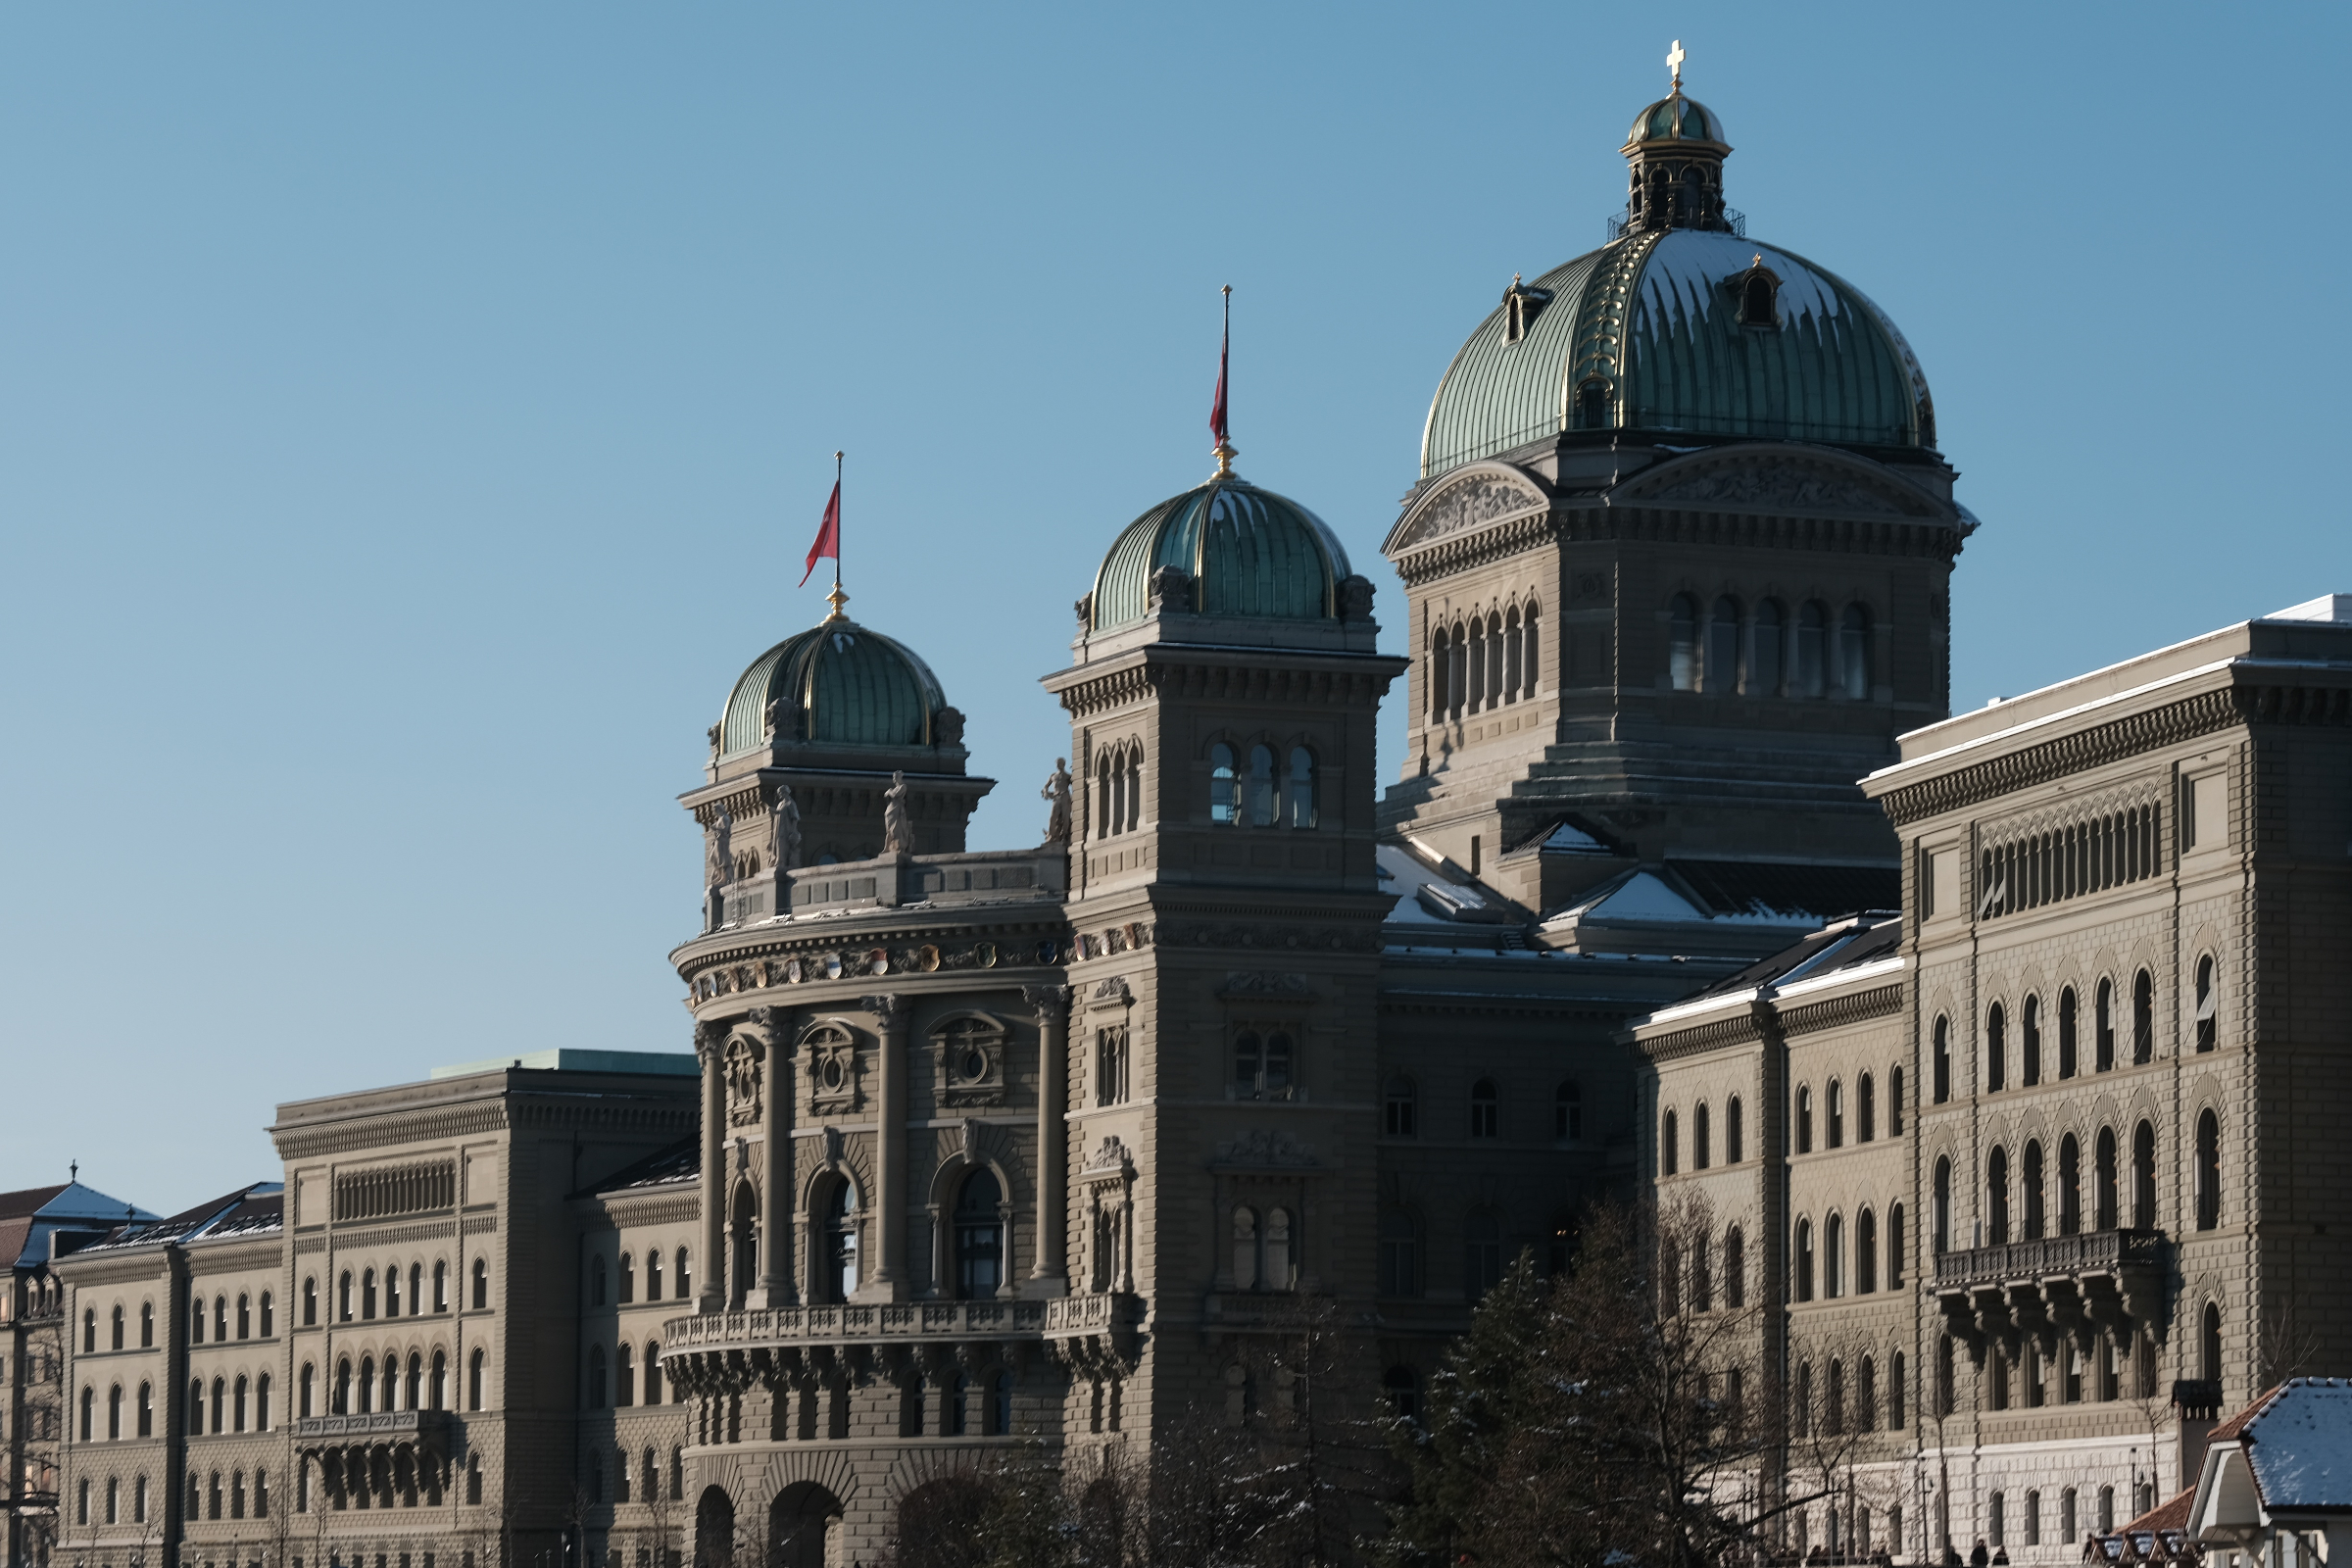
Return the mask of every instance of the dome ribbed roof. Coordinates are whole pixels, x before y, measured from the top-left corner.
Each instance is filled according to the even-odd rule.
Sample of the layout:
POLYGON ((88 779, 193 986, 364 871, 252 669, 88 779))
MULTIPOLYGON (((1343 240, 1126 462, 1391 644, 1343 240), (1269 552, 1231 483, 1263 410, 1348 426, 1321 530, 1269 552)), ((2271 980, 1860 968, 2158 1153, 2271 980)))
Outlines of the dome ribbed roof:
POLYGON ((1510 342, 1508 307, 1492 314, 1458 352, 1434 398, 1424 434, 1422 472, 1427 476, 1564 431, 1590 428, 1697 433, 1865 446, 1934 446, 1933 406, 1915 357, 1889 318, 1853 285, 1790 252, 1717 230, 1678 228, 1626 235, 1535 280, 1550 297, 1510 342), (1776 285, 1771 319, 1746 320, 1742 284, 1759 260, 1776 285))
POLYGON ((1149 612, 1149 578, 1159 567, 1176 566, 1193 575, 1193 612, 1205 614, 1296 619, 1337 619, 1336 586, 1351 573, 1343 547, 1322 519, 1295 501, 1232 477, 1224 476, 1159 504, 1129 524, 1111 548, 1100 569, 1093 598, 1092 629, 1102 630, 1143 619, 1149 612))
POLYGON ((920 658, 897 641, 844 618, 828 621, 785 640, 760 657, 736 682, 725 706, 721 743, 724 756, 749 751, 766 744, 766 705, 783 697, 794 713, 784 739, 818 743, 903 747, 933 744, 932 719, 947 705, 939 681, 920 658))
POLYGON ((1699 140, 1727 144, 1720 120, 1704 106, 1677 92, 1647 107, 1635 121, 1628 136, 1628 144, 1651 140, 1699 140))

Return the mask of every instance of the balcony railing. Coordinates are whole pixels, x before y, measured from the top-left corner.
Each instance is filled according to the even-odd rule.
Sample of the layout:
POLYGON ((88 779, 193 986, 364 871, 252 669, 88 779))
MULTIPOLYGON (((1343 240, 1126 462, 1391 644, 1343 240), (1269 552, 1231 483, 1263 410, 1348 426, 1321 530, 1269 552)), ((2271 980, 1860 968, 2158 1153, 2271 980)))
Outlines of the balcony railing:
POLYGON ((2121 1229, 2043 1238, 1936 1253, 1936 1276, 1938 1289, 2031 1281, 2049 1277, 2117 1272, 2127 1268, 2161 1266, 2164 1236, 2161 1231, 2121 1229))
POLYGON ((456 1423, 450 1412, 434 1410, 404 1410, 304 1417, 295 1422, 296 1447, 311 1448, 439 1441, 456 1423))
POLYGON ((887 1341, 1016 1338, 1043 1334, 1050 1307, 1060 1303, 1043 1300, 963 1300, 930 1302, 820 1305, 701 1314, 668 1320, 664 1325, 663 1353, 781 1343, 817 1344, 855 1344, 887 1341))

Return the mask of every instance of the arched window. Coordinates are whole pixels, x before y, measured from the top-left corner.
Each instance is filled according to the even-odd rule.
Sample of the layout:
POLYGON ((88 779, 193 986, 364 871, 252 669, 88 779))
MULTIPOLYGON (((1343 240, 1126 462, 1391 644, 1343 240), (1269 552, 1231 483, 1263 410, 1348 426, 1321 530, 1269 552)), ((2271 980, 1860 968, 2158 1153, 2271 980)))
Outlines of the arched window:
POLYGON ((1736 1225, 1729 1228, 1725 1236, 1723 1258, 1723 1281, 1725 1301, 1733 1309, 1743 1308, 1745 1290, 1744 1246, 1742 1229, 1736 1225))
POLYGON ((1828 611, 1819 601, 1808 601, 1799 608, 1796 626, 1796 656, 1791 694, 1809 698, 1824 697, 1827 687, 1827 665, 1828 611))
POLYGON ((2021 1018, 2021 1087, 2034 1087, 2041 1081, 2041 1011, 2037 996, 2029 994, 2024 1001, 2021 1018))
POLYGON ((1902 1203, 1896 1202, 1889 1205, 1886 1218, 1886 1288, 1890 1291, 1901 1289, 1904 1283, 1904 1208, 1902 1203))
POLYGON ((1287 826, 1297 829, 1311 829, 1318 824, 1315 758, 1306 747, 1293 747, 1290 752, 1286 795, 1287 826))
POLYGON ((1952 1250, 1952 1161, 1947 1155, 1937 1155, 1936 1161, 1936 1178, 1934 1187, 1930 1189, 1928 1214, 1928 1239, 1930 1250, 1946 1253, 1952 1250))
POLYGON ((1521 616, 1518 608, 1514 606, 1507 610, 1503 617, 1502 648, 1503 670, 1502 675, 1502 700, 1507 704, 1516 702, 1521 698, 1524 673, 1522 661, 1521 616))
POLYGON ((2218 1044, 2218 994, 2215 959, 2209 955, 2199 956, 2195 970, 2195 1051, 2200 1054, 2214 1051, 2218 1044))
POLYGON ((1275 764, 1272 750, 1262 744, 1250 748, 1249 777, 1247 783, 1247 813, 1249 826, 1267 827, 1276 825, 1275 805, 1275 764))
POLYGON ((1584 1135, 1582 1108, 1581 1086, 1572 1079, 1557 1086, 1554 1099, 1554 1137, 1559 1140, 1571 1142, 1581 1141, 1584 1135))
POLYGON ((1238 802, 1235 755, 1230 746, 1218 742, 1209 749, 1210 782, 1209 812, 1211 822, 1232 824, 1238 820, 1238 802))
POLYGON ((1825 1126, 1826 1144, 1829 1149, 1838 1149, 1843 1146, 1845 1114, 1843 1087, 1841 1081, 1833 1078, 1827 1086, 1825 1126))
POLYGON ((188 1389, 186 1427, 188 1436, 198 1436, 204 1433, 204 1413, 205 1401, 203 1382, 199 1379, 191 1379, 188 1389))
POLYGON ((2200 1341, 2200 1378, 2217 1384, 2222 1380, 2223 1347, 2221 1310, 2218 1304, 2208 1302, 2202 1315, 2200 1341))
POLYGON ((1740 606, 1732 597, 1722 596, 1715 601, 1709 618, 1704 674, 1706 688, 1710 693, 1731 694, 1739 691, 1741 677, 1740 606))
POLYGON ((1951 1061, 1948 1018, 1939 1015, 1936 1020, 1933 1031, 1932 1096, 1934 1103, 1949 1102, 1951 1092, 1951 1061))
MULTIPOLYGON (((1827 1364, 1823 1395, 1822 1425, 1826 1435, 1840 1436, 1845 1430, 1845 1397, 1843 1362, 1834 1356, 1827 1364)), ((1834 1512, 1831 1517, 1831 1530, 1834 1537, 1838 1527, 1838 1517, 1834 1512)))
POLYGON ((1486 620, 1475 616, 1470 620, 1467 630, 1467 678, 1468 700, 1465 706, 1468 712, 1476 713, 1486 707, 1489 684, 1489 640, 1486 620))
POLYGON ((331 1414, 353 1414, 352 1389, 353 1385, 353 1366, 346 1356, 338 1362, 332 1394, 331 1414))
POLYGON ((2005 1010, 2000 1003, 1994 1003, 1987 1011, 1985 1030, 1986 1042, 1985 1080, 1987 1092, 1999 1092, 2005 1087, 2006 1048, 2005 1010))
POLYGON ((2045 1199, 2045 1163, 2042 1146, 2037 1139, 2026 1144, 2022 1163, 2022 1194, 2024 1209, 2024 1240, 2038 1240, 2044 1238, 2046 1217, 2045 1199))
POLYGON ((1854 1242, 1854 1278, 1856 1294, 1873 1294, 1878 1288, 1878 1239, 1876 1214, 1869 1207, 1863 1207, 1856 1216, 1854 1242))
POLYGON ((2065 1236, 2077 1235, 2081 1229, 2081 1152, 2078 1138, 2071 1132, 2062 1137, 2059 1153, 2058 1190, 2058 1233, 2065 1236))
POLYGON ((984 1435, 1002 1437, 1010 1435, 1012 1416, 1012 1380, 1010 1372, 999 1371, 987 1379, 983 1430, 984 1435))
POLYGON ((2079 1071, 2078 1025, 2078 1004, 2075 990, 2070 985, 2061 990, 2058 1005, 2058 1054, 2057 1076, 2062 1081, 2076 1077, 2079 1071))
POLYGON ((1711 1162, 1711 1147, 1709 1107, 1702 1100, 1694 1105, 1692 1115, 1692 1170, 1706 1170, 1711 1162))
POLYGON ((482 1310, 488 1308, 488 1271, 486 1259, 478 1257, 474 1260, 471 1273, 471 1304, 473 1309, 482 1310))
MULTIPOLYGON (((823 1265, 823 1292, 832 1301, 845 1302, 858 1292, 858 1190, 842 1177, 825 1196, 825 1261, 823 1265)), ((652 1361, 647 1361, 647 1390, 652 1390, 652 1361)), ((644 1403, 655 1403, 651 1391, 644 1403)))
POLYGON ((649 1340, 644 1348, 643 1366, 644 1403, 649 1406, 661 1404, 662 1397, 661 1367, 661 1348, 658 1341, 649 1340))
POLYGON ((467 1370, 467 1409, 472 1412, 484 1409, 485 1355, 483 1349, 477 1348, 469 1354, 467 1370))
MULTIPOLYGON (((200 1298, 196 1298, 192 1303, 190 1319, 190 1343, 201 1344, 205 1342, 206 1324, 205 1302, 200 1298)), ((346 1275, 346 1282, 350 1276, 346 1275)))
POLYGON ((1399 1207, 1391 1206, 1382 1211, 1379 1228, 1379 1282, 1381 1294, 1399 1298, 1419 1296, 1420 1292, 1418 1232, 1410 1213, 1399 1207))
POLYGON ((1822 1252, 1822 1274, 1825 1298, 1838 1298, 1845 1294, 1844 1254, 1845 1233, 1843 1216, 1834 1213, 1825 1222, 1822 1252))
POLYGON ((377 1315, 378 1295, 375 1269, 368 1268, 364 1271, 362 1279, 362 1304, 361 1315, 364 1320, 372 1320, 377 1315))
POLYGON ((646 1300, 657 1301, 662 1298, 662 1258, 658 1249, 649 1249, 646 1260, 646 1300))
POLYGON ((274 1318, 273 1296, 270 1291, 265 1291, 260 1294, 259 1308, 259 1333, 264 1338, 273 1337, 274 1332, 274 1318))
POLYGON ((1900 1136, 1903 1131, 1903 1101, 1904 1079, 1903 1069, 1899 1063, 1889 1068, 1888 1124, 1890 1136, 1900 1136))
MULTIPOLYGON (((619 1304, 631 1304, 635 1298, 635 1266, 632 1254, 625 1251, 619 1254, 616 1265, 616 1299, 619 1304)), ((436 1277, 436 1287, 439 1283, 437 1266, 436 1277)))
MULTIPOLYGON (((140 1348, 145 1348, 154 1347, 154 1304, 150 1301, 140 1304, 140 1348)), ((305 1280, 308 1298, 315 1304, 316 1290, 314 1281, 305 1280)), ((314 1309, 311 1320, 316 1321, 314 1309)))
POLYGON ((111 1386, 108 1396, 107 1441, 120 1441, 122 1436, 123 1390, 120 1384, 111 1386))
POLYGON ((250 1396, 250 1385, 247 1376, 239 1375, 234 1383, 233 1394, 231 1431, 242 1432, 246 1430, 250 1396))
POLYGON ((1874 1141, 1876 1130, 1875 1083, 1872 1075, 1866 1072, 1858 1077, 1856 1088, 1856 1142, 1866 1144, 1874 1141))
POLYGON ((1520 639, 1521 647, 1522 671, 1519 689, 1523 697, 1533 699, 1538 693, 1541 664, 1540 648, 1540 608, 1531 603, 1525 610, 1520 639))
POLYGON ((2113 983, 2103 976, 2098 982, 2094 992, 2094 1070, 2101 1072, 2112 1070, 2115 1065, 2115 1041, 2113 1007, 2113 983))
POLYGON ((2133 1136, 2133 1228, 2148 1229, 2155 1227, 2157 1202, 2155 1133, 2150 1123, 2143 1120, 2136 1125, 2133 1136))
POLYGON ((1668 1108, 1661 1115, 1659 1141, 1659 1170, 1663 1176, 1673 1176, 1679 1173, 1679 1129, 1677 1112, 1668 1108))
POLYGON ((408 1356, 404 1392, 404 1408, 414 1410, 423 1408, 424 1388, 423 1383, 423 1363, 419 1353, 412 1350, 408 1356))
POLYGON ((607 1402, 606 1355, 601 1345, 590 1347, 587 1361, 587 1406, 592 1409, 604 1408, 607 1402))
POLYGON ((1737 1165, 1744 1159, 1742 1103, 1739 1096, 1734 1096, 1727 1099, 1725 1114, 1725 1159, 1728 1164, 1737 1165))
POLYGON ((1464 1224, 1465 1250, 1464 1287, 1467 1299, 1474 1304, 1500 1281, 1502 1252, 1499 1222, 1492 1212, 1480 1211, 1469 1215, 1464 1224))
POLYGON ((2119 1170, 2117 1138, 2112 1128, 2101 1128, 2094 1143, 2093 1229, 2100 1231, 2116 1229, 2119 1224, 2119 1170))
POLYGON ((1697 690, 1699 678, 1698 611, 1696 602, 1690 594, 1676 594, 1669 605, 1669 678, 1673 690, 1689 692, 1697 690))
POLYGON ((1986 1158, 1986 1243, 1995 1246, 2005 1245, 2009 1240, 2010 1195, 2008 1160, 2005 1150, 1995 1148, 1986 1158))
POLYGON ((1813 1147, 1813 1101, 1809 1085, 1799 1085, 1794 1103, 1794 1138, 1795 1152, 1800 1154, 1812 1152, 1813 1147))
POLYGON ((1004 1278, 1005 1251, 1002 1187, 993 1173, 984 1167, 973 1169, 964 1179, 955 1210, 958 1290, 964 1298, 989 1298, 996 1296, 1004 1278))
POLYGON ((1809 1301, 1814 1298, 1815 1257, 1814 1234, 1811 1220, 1799 1218, 1795 1228, 1794 1268, 1794 1294, 1797 1301, 1809 1301))
POLYGON ((1412 1079, 1402 1074, 1394 1074, 1387 1079, 1384 1095, 1385 1133, 1388 1137, 1408 1138, 1416 1136, 1417 1112, 1417 1091, 1412 1079))
POLYGON ((143 1382, 138 1388, 136 1403, 135 1435, 140 1438, 154 1437, 153 1384, 143 1382))
POLYGON ((124 1349, 125 1332, 125 1315, 122 1305, 118 1302, 112 1307, 110 1325, 110 1348, 117 1350, 124 1349))
POLYGON ((1683 1273, 1680 1244, 1670 1235, 1661 1239, 1658 1244, 1659 1310, 1663 1316, 1680 1315, 1684 1307, 1683 1273))
POLYGON ((1751 666, 1747 689, 1753 694, 1771 696, 1779 694, 1782 683, 1786 631, 1784 611, 1777 601, 1765 598, 1756 605, 1753 620, 1751 666))
POLYGON ((673 1298, 687 1300, 692 1296, 691 1275, 691 1254, 687 1248, 679 1247, 674 1253, 673 1298))
POLYGON ((759 1213, 757 1196, 751 1183, 745 1180, 736 1187, 727 1231, 729 1268, 727 1280, 722 1281, 730 1306, 739 1309, 748 1301, 758 1267, 759 1213))
POLYGON ((2132 993, 2133 1063, 2137 1065, 2152 1062, 2154 1044, 2153 996, 2152 978, 2145 968, 2134 974, 2132 993))
POLYGON ((590 1305, 599 1307, 605 1306, 607 1298, 607 1267, 602 1253, 592 1255, 590 1269, 590 1305))
POLYGON ((1494 1080, 1482 1078, 1472 1086, 1470 1101, 1470 1134, 1471 1138, 1492 1139, 1498 1137, 1498 1092, 1494 1080))
POLYGON ((2220 1138, 2218 1118, 2214 1110, 2208 1109, 2200 1113, 2196 1125, 2196 1151, 2194 1172, 2195 1220, 2198 1231, 2218 1228, 2220 1218, 2220 1138))
POLYGON ((432 1358, 428 1393, 429 1409, 442 1410, 448 1408, 448 1364, 446 1352, 436 1348, 432 1358))
POLYGON ((372 1355, 363 1355, 358 1368, 357 1391, 359 1397, 358 1413, 370 1413, 375 1407, 375 1364, 372 1355))
POLYGON ((401 1316, 401 1299, 400 1271, 398 1265, 394 1264, 385 1270, 385 1314, 389 1319, 401 1316))
POLYGON ((1846 607, 1840 619, 1839 630, 1838 666, 1843 693, 1850 701, 1868 701, 1872 691, 1872 629, 1870 612, 1863 605, 1854 604, 1846 607))

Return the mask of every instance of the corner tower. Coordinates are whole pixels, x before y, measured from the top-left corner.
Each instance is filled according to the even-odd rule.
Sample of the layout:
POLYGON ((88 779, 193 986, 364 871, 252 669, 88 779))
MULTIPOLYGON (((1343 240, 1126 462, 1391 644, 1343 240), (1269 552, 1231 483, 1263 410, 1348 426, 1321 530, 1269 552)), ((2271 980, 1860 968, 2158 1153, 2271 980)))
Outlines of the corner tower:
POLYGON ((1605 246, 1511 288, 1457 354, 1435 395, 1425 430, 1421 473, 1383 548, 1406 585, 1413 656, 1404 779, 1388 794, 1383 820, 1539 911, 1560 907, 1585 887, 1637 863, 1673 866, 1722 909, 1837 913, 1894 901, 1895 838, 1855 783, 1895 757, 1894 737, 1945 714, 1949 570, 1976 520, 1953 498, 1954 472, 1936 450, 1933 401, 1915 356, 1889 318, 1845 279, 1787 249, 1746 238, 1744 217, 1724 204, 1723 164, 1731 149, 1720 118, 1683 93, 1678 73, 1672 93, 1638 115, 1626 144, 1630 198, 1605 246), (1581 853, 1545 853, 1566 824, 1581 853))
POLYGON ((1265 1335, 1306 1299, 1370 1302, 1373 1212, 1363 1194, 1341 1185, 1371 1170, 1380 925, 1394 896, 1381 894, 1375 857, 1375 729, 1380 699, 1405 662, 1377 653, 1371 583, 1353 574, 1332 531, 1302 506, 1231 475, 1222 453, 1218 476, 1143 514, 1118 536, 1080 609, 1072 665, 1045 681, 1070 713, 1073 773, 1070 1135, 1075 1186, 1072 1291, 1119 1292, 1147 1333, 1124 1389, 1124 1431, 1146 1432, 1236 1375, 1235 1336, 1265 1335), (1086 1206, 1095 1181, 1115 1181, 1132 1253, 1107 1237, 1086 1206))

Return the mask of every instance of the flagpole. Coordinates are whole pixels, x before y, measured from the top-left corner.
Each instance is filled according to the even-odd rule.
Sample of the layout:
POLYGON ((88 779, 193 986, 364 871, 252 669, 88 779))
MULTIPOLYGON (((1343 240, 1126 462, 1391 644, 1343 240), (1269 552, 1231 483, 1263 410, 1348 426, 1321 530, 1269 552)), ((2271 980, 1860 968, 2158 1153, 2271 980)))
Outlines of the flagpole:
POLYGON ((843 475, 843 451, 836 450, 836 470, 834 543, 833 557, 836 568, 834 588, 828 598, 830 608, 829 620, 844 619, 843 611, 848 599, 842 588, 841 546, 841 534, 839 506, 843 475))

